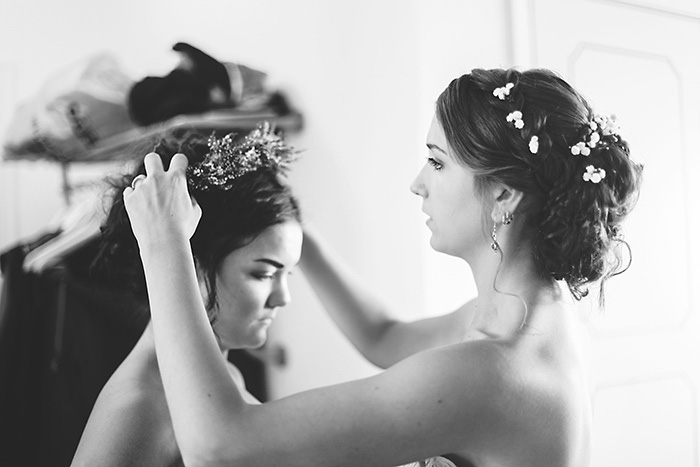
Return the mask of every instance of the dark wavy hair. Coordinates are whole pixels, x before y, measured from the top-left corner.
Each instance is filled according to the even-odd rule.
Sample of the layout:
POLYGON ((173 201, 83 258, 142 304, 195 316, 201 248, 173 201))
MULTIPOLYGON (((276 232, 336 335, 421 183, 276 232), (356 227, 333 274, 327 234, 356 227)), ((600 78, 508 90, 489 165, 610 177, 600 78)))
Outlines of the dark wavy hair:
POLYGON ((532 243, 532 253, 537 270, 542 277, 565 281, 576 300, 588 295, 588 285, 600 281, 600 302, 604 299, 603 286, 606 279, 627 269, 631 260, 629 247, 619 235, 620 224, 636 203, 643 167, 630 160, 628 143, 618 138, 613 144, 601 145, 591 150, 590 156, 573 156, 570 147, 583 139, 594 116, 592 108, 578 92, 556 73, 545 69, 521 71, 513 69, 475 69, 451 82, 437 100, 436 113, 449 144, 463 164, 475 172, 477 191, 482 192, 493 183, 502 183, 525 193, 516 213, 524 219, 524 236, 532 243), (599 183, 583 182, 582 175, 591 164, 606 170, 606 177, 599 183), (505 117, 514 110, 521 110, 524 123, 523 129, 517 129, 505 117), (509 82, 514 84, 507 99, 501 100, 493 95, 493 91, 509 82), (534 134, 539 137, 539 149, 535 155, 529 151, 529 141, 534 134))
MULTIPOLYGON (((202 213, 201 219, 190 242, 194 258, 208 292, 207 309, 211 319, 215 320, 216 296, 216 276, 225 257, 230 253, 248 244, 267 228, 291 220, 301 222, 300 208, 289 187, 281 181, 277 174, 265 169, 260 169, 238 177, 229 190, 213 189, 205 190, 189 187, 189 191, 201 207, 202 213)), ((109 204, 107 218, 103 225, 100 250, 92 266, 93 275, 97 278, 119 288, 126 288, 143 300, 147 298, 145 279, 137 245, 123 201, 122 191, 128 187, 135 176, 146 173, 142 161, 133 171, 111 180, 110 191, 106 196, 109 204)), ((172 156, 178 152, 185 153, 191 165, 201 162, 208 151, 207 136, 192 131, 184 132, 180 131, 163 134, 154 146, 135 148, 136 153, 142 155, 153 150, 161 156, 164 167, 168 167, 172 156)))

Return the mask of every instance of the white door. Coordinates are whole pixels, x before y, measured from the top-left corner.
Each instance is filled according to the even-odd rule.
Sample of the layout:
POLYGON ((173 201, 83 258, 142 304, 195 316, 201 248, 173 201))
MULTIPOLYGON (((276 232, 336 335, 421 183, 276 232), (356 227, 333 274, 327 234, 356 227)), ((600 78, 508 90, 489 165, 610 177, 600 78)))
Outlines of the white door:
POLYGON ((630 142, 633 157, 645 165, 642 194, 624 233, 634 252, 631 270, 609 281, 606 290, 607 303, 604 314, 596 317, 591 328, 594 344, 594 378, 596 403, 593 466, 679 467, 698 466, 698 390, 700 383, 700 323, 699 318, 700 226, 697 217, 700 194, 696 189, 700 172, 700 6, 699 2, 659 0, 655 1, 514 0, 515 60, 518 65, 556 68, 589 98, 600 113, 617 113, 622 135, 630 142))

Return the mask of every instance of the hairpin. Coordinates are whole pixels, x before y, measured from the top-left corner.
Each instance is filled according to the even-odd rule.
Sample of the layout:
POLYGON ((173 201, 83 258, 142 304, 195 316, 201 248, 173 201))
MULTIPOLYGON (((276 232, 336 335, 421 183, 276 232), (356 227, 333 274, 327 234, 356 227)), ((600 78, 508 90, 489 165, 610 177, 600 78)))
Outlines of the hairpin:
POLYGON ((509 82, 505 86, 501 87, 497 87, 493 92, 493 97, 497 97, 501 100, 505 100, 506 96, 510 96, 510 91, 514 86, 514 84, 509 82))
POLYGON ((537 153, 539 149, 539 139, 537 135, 533 135, 530 140, 528 145, 529 149, 532 154, 537 154, 537 153))
POLYGON ((246 136, 243 141, 238 143, 234 143, 235 134, 229 133, 219 140, 213 133, 208 140, 209 151, 201 162, 188 168, 188 180, 191 187, 204 191, 214 188, 224 190, 228 190, 232 187, 235 180, 245 174, 262 169, 271 171, 275 173, 284 173, 287 169, 289 164, 298 158, 298 151, 287 145, 281 137, 275 133, 268 122, 263 122, 246 136))
POLYGON ((601 168, 596 168, 592 165, 586 166, 586 171, 583 175, 583 180, 596 184, 600 182, 601 180, 605 178, 606 174, 605 170, 601 168))
POLYGON ((517 110, 510 113, 506 116, 506 121, 508 122, 512 122, 517 129, 521 129, 524 127, 524 123, 522 119, 522 112, 517 110))
MULTIPOLYGON (((570 147, 571 154, 575 156, 581 155, 586 157, 590 155, 593 148, 600 147, 606 147, 619 141, 619 127, 616 121, 616 116, 595 115, 587 124, 583 140, 576 143, 570 147)), ((596 184, 605 178, 607 172, 602 168, 597 168, 590 164, 583 175, 583 180, 596 184)), ((513 124, 515 128, 520 130, 524 128, 523 113, 519 110, 515 110, 507 114, 506 121, 513 124)), ((501 100, 505 100, 515 85, 509 82, 504 87, 498 87, 493 90, 493 96, 501 100)), ((528 143, 529 151, 533 154, 537 154, 539 150, 539 137, 536 135, 532 135, 528 143)))

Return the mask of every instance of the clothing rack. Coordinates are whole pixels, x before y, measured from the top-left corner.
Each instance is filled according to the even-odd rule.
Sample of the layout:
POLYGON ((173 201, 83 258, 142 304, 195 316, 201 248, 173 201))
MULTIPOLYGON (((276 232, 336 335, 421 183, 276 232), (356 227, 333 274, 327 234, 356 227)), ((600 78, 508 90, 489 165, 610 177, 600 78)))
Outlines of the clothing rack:
MULTIPOLYGON (((105 138, 93 147, 81 154, 76 154, 72 160, 60 159, 61 175, 61 193, 67 207, 71 204, 71 194, 76 187, 71 183, 69 173, 71 164, 76 163, 106 162, 118 160, 127 161, 135 156, 130 152, 129 148, 153 138, 165 131, 177 129, 190 129, 207 133, 214 132, 246 132, 252 130, 262 121, 266 121, 279 130, 286 132, 300 131, 304 122, 300 113, 293 111, 285 115, 278 115, 269 111, 252 111, 248 112, 226 109, 217 109, 205 113, 192 115, 180 115, 166 121, 144 127, 137 127, 121 133, 105 138)), ((26 159, 38 159, 36 154, 27 154, 26 159)), ((13 155, 11 159, 21 159, 23 155, 13 155)))

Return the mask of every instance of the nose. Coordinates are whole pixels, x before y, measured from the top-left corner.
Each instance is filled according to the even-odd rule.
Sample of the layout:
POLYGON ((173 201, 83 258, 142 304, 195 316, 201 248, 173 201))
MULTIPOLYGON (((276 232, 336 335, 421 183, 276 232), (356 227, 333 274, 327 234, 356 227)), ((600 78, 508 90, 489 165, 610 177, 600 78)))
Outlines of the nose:
POLYGON ((411 184, 410 187, 410 191, 415 194, 423 198, 427 198, 427 190, 423 181, 425 167, 423 167, 411 184))
POLYGON ((274 308, 281 307, 288 305, 291 301, 291 296, 288 285, 286 277, 281 277, 274 282, 274 286, 270 295, 267 302, 267 306, 270 308, 274 308))

